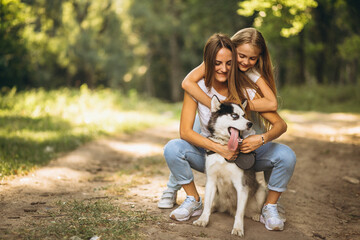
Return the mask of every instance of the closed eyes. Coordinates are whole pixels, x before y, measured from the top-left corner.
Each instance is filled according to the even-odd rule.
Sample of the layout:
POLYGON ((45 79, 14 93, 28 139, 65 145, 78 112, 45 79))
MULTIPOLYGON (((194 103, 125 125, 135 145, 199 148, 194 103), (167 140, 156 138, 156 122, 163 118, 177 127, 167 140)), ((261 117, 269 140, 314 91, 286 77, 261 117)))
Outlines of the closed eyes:
MULTIPOLYGON (((239 53, 239 57, 242 59, 247 57, 244 55, 240 55, 239 53)), ((258 58, 256 57, 251 57, 248 59, 252 60, 256 60, 258 58)))

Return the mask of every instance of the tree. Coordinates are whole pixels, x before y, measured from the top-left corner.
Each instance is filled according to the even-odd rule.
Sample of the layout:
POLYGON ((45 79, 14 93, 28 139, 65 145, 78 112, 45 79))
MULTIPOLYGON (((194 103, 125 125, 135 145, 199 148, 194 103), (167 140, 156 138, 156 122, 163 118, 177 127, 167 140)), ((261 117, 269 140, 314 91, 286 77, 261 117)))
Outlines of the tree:
MULTIPOLYGON (((137 64, 141 66, 145 65, 147 70, 146 75, 141 76, 137 75, 138 78, 133 79, 134 82, 146 82, 145 86, 154 85, 155 87, 154 91, 156 96, 174 101, 178 101, 182 99, 181 81, 189 71, 201 63, 203 48, 206 42, 207 38, 216 32, 222 32, 231 35, 240 29, 251 24, 252 20, 236 14, 237 3, 233 2, 225 4, 221 2, 213 0, 182 0, 184 1, 176 0, 170 1, 160 0, 151 2, 143 0, 128 0, 129 8, 125 10, 128 14, 127 19, 132 30, 128 30, 128 35, 135 35, 136 43, 133 44, 135 49, 142 49, 142 51, 135 51, 134 54, 139 59, 137 64), (169 91, 164 91, 164 89, 169 89, 169 91)), ((149 87, 147 87, 147 91, 149 94, 149 87)), ((136 76, 136 74, 131 74, 131 76, 136 76)))
POLYGON ((25 25, 24 23, 22 37, 26 43, 26 48, 30 50, 28 67, 32 70, 29 74, 31 81, 31 86, 36 87, 40 86, 49 88, 61 86, 65 85, 78 87, 85 83, 92 88, 100 84, 107 86, 121 86, 122 78, 128 63, 126 42, 121 29, 120 18, 116 12, 115 0, 99 1, 91 1, 73 0, 63 1, 59 0, 53 1, 42 1, 38 0, 28 2, 28 10, 29 16, 25 25))
POLYGON ((278 63, 280 84, 291 83, 301 84, 307 82, 316 82, 322 84, 332 84, 349 81, 350 77, 354 83, 356 80, 358 63, 355 59, 350 61, 345 55, 339 51, 348 52, 351 47, 356 53, 356 47, 353 41, 357 39, 359 28, 358 24, 359 20, 359 2, 352 0, 318 0, 296 1, 274 0, 268 0, 264 1, 243 1, 239 3, 240 8, 238 13, 247 16, 255 16, 254 25, 263 32, 267 39, 272 51, 273 55, 278 63), (343 76, 350 75, 345 79, 343 76), (346 74, 346 72, 351 72, 351 74, 346 74))
POLYGON ((1 86, 5 86, 9 87, 16 86, 21 89, 30 83, 29 80, 28 75, 30 71, 29 66, 28 50, 27 49, 25 43, 22 39, 22 32, 23 28, 26 23, 27 13, 28 9, 26 5, 17 0, 7 1, 0 0, 0 72, 1 86))
POLYGON ((317 3, 313 0, 299 1, 270 0, 264 1, 245 1, 239 2, 239 7, 238 14, 245 16, 254 16, 254 26, 262 32, 268 44, 273 57, 275 61, 278 78, 278 85, 281 86, 290 83, 300 84, 304 83, 306 74, 305 39, 304 27, 311 19, 311 9, 316 7, 317 3))
POLYGON ((187 73, 202 62, 203 48, 207 39, 216 32, 222 32, 231 36, 241 28, 252 26, 257 28, 263 33, 272 56, 278 78, 278 86, 289 84, 319 83, 330 84, 358 83, 360 24, 360 2, 355 0, 307 0, 303 1, 285 0, 222 1, 214 0, 157 0, 153 1, 141 0, 93 0, 33 0, 29 1, 11 0, 0 0, 0 86, 16 86, 21 89, 32 87, 55 88, 61 86, 78 87, 85 83, 91 88, 99 86, 118 88, 126 92, 132 89, 148 95, 172 101, 182 100, 181 82, 187 73))
POLYGON ((282 37, 288 37, 296 35, 300 33, 311 18, 310 9, 317 7, 317 2, 313 0, 293 1, 285 0, 253 0, 249 1, 245 1, 239 2, 240 9, 238 10, 238 14, 245 16, 249 16, 254 15, 255 12, 259 12, 255 20, 255 26, 260 27, 263 21, 263 18, 270 14, 281 19, 287 26, 282 26, 280 33, 282 37))

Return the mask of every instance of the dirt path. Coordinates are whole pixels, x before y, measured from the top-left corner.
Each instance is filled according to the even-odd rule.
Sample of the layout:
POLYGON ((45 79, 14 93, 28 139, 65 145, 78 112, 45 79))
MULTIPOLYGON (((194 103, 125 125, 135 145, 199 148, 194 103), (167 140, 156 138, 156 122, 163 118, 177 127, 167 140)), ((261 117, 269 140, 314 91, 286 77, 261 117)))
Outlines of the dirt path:
MULTIPOLYGON (((146 239, 241 239, 230 234, 234 218, 226 214, 214 213, 207 228, 200 228, 192 225, 192 220, 180 223, 167 218, 171 210, 159 210, 156 205, 162 191, 166 186, 168 170, 162 156, 162 148, 168 140, 178 137, 178 123, 172 125, 107 139, 103 139, 84 145, 76 150, 54 160, 47 166, 38 170, 27 176, 18 177, 0 182, 0 239, 21 239, 11 230, 23 226, 27 222, 36 221, 41 218, 46 210, 55 207, 54 202, 75 199, 99 199, 113 196, 119 199, 118 203, 125 207, 147 211, 160 218, 142 227, 140 231, 146 239), (149 165, 154 162, 153 167, 141 168, 145 162, 149 165), (141 175, 135 169, 140 169, 141 175)), ((261 223, 245 220, 245 239, 342 239, 351 240, 360 239, 360 115, 345 114, 295 113, 283 112, 282 114, 289 124, 288 132, 277 141, 290 146, 297 153, 297 165, 288 190, 283 194, 281 202, 285 206, 287 220, 284 232, 268 232, 261 223)), ((200 194, 204 194, 205 174, 196 173, 195 180, 199 188, 200 194)), ((185 197, 184 191, 179 191, 178 203, 182 202, 185 197)))

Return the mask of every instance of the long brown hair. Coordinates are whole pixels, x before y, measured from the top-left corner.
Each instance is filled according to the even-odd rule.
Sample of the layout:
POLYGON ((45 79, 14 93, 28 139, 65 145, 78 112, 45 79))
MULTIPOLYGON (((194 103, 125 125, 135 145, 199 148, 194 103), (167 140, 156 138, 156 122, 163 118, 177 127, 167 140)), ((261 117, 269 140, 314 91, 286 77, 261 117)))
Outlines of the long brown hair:
POLYGON ((205 85, 209 90, 213 84, 215 80, 215 70, 216 56, 220 49, 225 48, 230 50, 232 54, 231 68, 228 75, 228 83, 230 78, 235 78, 235 74, 237 66, 236 55, 236 50, 231 40, 227 35, 220 33, 215 33, 208 39, 204 48, 203 59, 205 66, 205 85))
POLYGON ((237 55, 235 46, 231 40, 227 35, 220 33, 214 33, 208 40, 204 48, 203 60, 205 64, 205 85, 209 90, 213 84, 215 72, 215 68, 216 56, 220 49, 225 48, 229 49, 232 53, 232 57, 231 68, 228 75, 228 95, 225 101, 241 104, 245 99, 249 99, 248 92, 244 89, 252 89, 259 90, 256 84, 251 81, 243 72, 236 70, 238 69, 237 60, 237 55))

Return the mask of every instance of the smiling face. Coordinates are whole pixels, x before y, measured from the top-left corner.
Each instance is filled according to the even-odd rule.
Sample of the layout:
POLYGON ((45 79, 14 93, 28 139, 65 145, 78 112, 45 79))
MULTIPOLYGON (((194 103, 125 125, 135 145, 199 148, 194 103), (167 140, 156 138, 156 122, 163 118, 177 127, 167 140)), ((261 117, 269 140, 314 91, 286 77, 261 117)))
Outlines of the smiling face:
POLYGON ((244 72, 253 67, 254 67, 258 60, 259 59, 260 51, 257 47, 252 46, 251 44, 246 43, 240 45, 236 48, 237 54, 237 56, 238 66, 241 71, 244 72))
POLYGON ((226 82, 228 78, 228 74, 231 68, 232 56, 232 55, 231 51, 227 48, 221 48, 218 52, 215 59, 215 80, 219 81, 220 82, 226 82))
POLYGON ((216 33, 211 36, 208 40, 204 48, 203 60, 205 67, 205 73, 204 78, 205 82, 205 86, 209 89, 213 87, 221 94, 224 96, 227 96, 227 87, 229 78, 233 79, 235 75, 237 62, 236 59, 236 51, 235 47, 230 38, 226 35, 220 33, 216 33))

